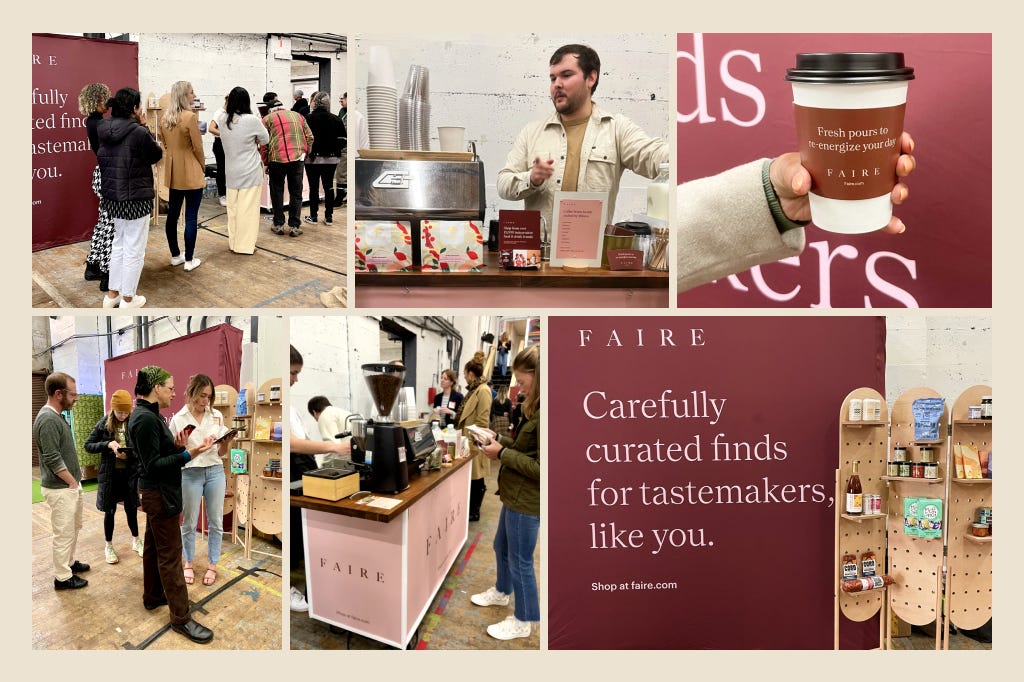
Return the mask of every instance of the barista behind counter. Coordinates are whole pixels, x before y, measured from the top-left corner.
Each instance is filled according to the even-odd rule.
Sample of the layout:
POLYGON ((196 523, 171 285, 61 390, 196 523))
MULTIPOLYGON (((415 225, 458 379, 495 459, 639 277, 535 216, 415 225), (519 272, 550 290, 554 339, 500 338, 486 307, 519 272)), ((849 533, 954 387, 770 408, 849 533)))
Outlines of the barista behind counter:
POLYGON ((520 132, 503 168, 497 176, 497 187, 500 198, 508 200, 523 200, 527 210, 540 210, 543 217, 551 226, 555 191, 608 192, 607 219, 612 222, 621 175, 626 168, 651 180, 658 175, 659 164, 670 162, 667 140, 649 136, 628 118, 600 109, 591 98, 598 84, 601 66, 599 57, 593 49, 585 45, 571 44, 559 48, 550 58, 550 96, 556 111, 546 119, 529 124, 520 132))

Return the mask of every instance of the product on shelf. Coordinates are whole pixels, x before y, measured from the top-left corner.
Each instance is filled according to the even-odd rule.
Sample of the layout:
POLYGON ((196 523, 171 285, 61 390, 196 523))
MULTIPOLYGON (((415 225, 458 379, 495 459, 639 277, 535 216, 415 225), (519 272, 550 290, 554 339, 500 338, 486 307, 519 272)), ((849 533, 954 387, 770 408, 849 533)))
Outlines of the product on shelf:
POLYGON ((987 395, 982 397, 981 404, 981 409, 982 411, 981 418, 991 420, 993 412, 992 411, 992 396, 987 395))
POLYGON ((861 556, 861 576, 866 577, 864 578, 874 577, 876 573, 876 556, 874 552, 870 550, 866 550, 861 556))
POLYGON ((942 398, 918 398, 913 401, 912 408, 914 419, 914 437, 916 441, 933 441, 939 439, 939 423, 943 415, 946 401, 942 398))
POLYGON ((942 521, 943 515, 942 508, 943 502, 941 499, 921 498, 919 507, 920 513, 918 517, 918 533, 919 537, 932 539, 942 537, 942 521))
POLYGON ((254 440, 270 440, 272 421, 269 417, 261 417, 263 416, 255 418, 254 433, 254 440))
POLYGON ((849 407, 848 420, 852 422, 855 421, 861 421, 863 413, 863 400, 858 398, 852 398, 849 403, 849 407))
POLYGON ((981 523, 974 523, 971 528, 971 532, 973 536, 978 537, 989 537, 991 534, 991 529, 989 524, 981 523))
POLYGON ((983 479, 981 461, 977 447, 969 444, 961 444, 960 447, 962 455, 964 473, 963 478, 972 479, 983 479))
POLYGON ((904 497, 904 535, 916 537, 919 536, 918 525, 918 521, 920 502, 920 498, 914 497, 904 497))
POLYGON ((845 493, 845 510, 847 514, 857 515, 863 513, 863 496, 862 487, 859 475, 859 461, 853 462, 853 471, 848 480, 845 493))
POLYGON ((848 553, 843 556, 842 572, 844 580, 852 580, 857 578, 858 574, 857 560, 855 555, 848 553))
POLYGON ((847 580, 843 581, 841 587, 843 591, 848 593, 879 589, 892 584, 895 582, 893 578, 886 575, 847 580))
POLYGON ((230 452, 230 460, 231 472, 235 474, 244 474, 248 472, 247 465, 247 450, 234 448, 230 452))
POLYGON ((963 455, 959 442, 952 445, 953 449, 954 464, 955 476, 958 478, 965 478, 964 471, 963 455))

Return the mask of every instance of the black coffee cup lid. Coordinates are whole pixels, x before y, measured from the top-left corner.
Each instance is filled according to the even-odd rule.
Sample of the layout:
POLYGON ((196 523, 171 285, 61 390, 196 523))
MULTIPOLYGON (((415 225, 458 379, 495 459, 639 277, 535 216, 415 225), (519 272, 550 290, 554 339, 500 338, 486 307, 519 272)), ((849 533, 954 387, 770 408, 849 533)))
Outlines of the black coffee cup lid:
POLYGON ((638 221, 624 221, 615 223, 615 226, 625 228, 631 230, 634 234, 641 235, 651 235, 651 230, 650 225, 646 223, 638 221))
POLYGON ((796 55, 796 68, 787 69, 786 81, 821 83, 856 83, 902 81, 914 79, 914 69, 905 66, 904 54, 900 52, 842 52, 838 53, 801 53, 796 55))

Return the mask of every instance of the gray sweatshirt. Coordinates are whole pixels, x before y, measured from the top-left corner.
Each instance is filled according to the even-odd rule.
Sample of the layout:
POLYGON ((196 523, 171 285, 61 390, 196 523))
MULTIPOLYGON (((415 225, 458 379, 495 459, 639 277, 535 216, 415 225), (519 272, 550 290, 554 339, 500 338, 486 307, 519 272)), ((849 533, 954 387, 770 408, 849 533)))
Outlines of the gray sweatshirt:
POLYGON ((66 468, 79 483, 82 477, 78 456, 71 428, 60 414, 45 404, 38 413, 33 426, 33 432, 39 451, 41 487, 48 488, 68 488, 67 484, 56 474, 66 468))
POLYGON ((263 180, 264 171, 259 152, 258 145, 269 143, 269 133, 259 117, 252 114, 243 114, 235 117, 229 129, 227 122, 227 114, 219 111, 215 118, 220 135, 225 157, 224 163, 226 187, 237 190, 260 186, 263 180))

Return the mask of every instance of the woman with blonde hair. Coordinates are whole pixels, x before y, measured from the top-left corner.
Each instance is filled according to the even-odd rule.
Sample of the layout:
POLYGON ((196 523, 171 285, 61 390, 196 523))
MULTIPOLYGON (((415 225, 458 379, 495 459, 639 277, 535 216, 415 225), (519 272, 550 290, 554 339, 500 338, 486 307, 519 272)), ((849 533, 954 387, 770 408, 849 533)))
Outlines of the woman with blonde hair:
POLYGON ((479 606, 508 606, 511 595, 515 595, 514 613, 502 621, 487 627, 487 633, 496 639, 507 640, 531 636, 532 622, 540 620, 538 587, 533 562, 540 522, 540 347, 533 344, 516 355, 512 367, 517 383, 526 396, 523 406, 523 418, 512 437, 490 433, 491 439, 480 448, 488 458, 500 462, 498 485, 502 506, 493 546, 496 554, 496 584, 485 591, 471 596, 471 602, 479 606))
POLYGON ((508 359, 511 348, 511 342, 508 331, 506 330, 501 334, 497 348, 497 362, 500 375, 504 377, 508 372, 508 359))
MULTIPOLYGON (((113 221, 101 204, 98 210, 97 222, 93 230, 84 276, 87 281, 99 280, 100 291, 107 291, 108 285, 110 252, 114 234, 113 221)), ((78 103, 80 113, 87 117, 85 124, 91 150, 97 155, 100 146, 97 126, 107 111, 111 93, 109 87, 102 83, 92 83, 83 87, 79 94, 78 103)), ((102 179, 98 160, 92 174, 92 189, 97 198, 102 199, 101 191, 102 179)))
MULTIPOLYGON (((232 438, 219 443, 217 448, 208 448, 193 456, 181 471, 182 513, 181 534, 185 584, 194 584, 195 537, 201 501, 205 500, 206 524, 209 534, 207 546, 208 564, 202 583, 207 586, 213 585, 217 577, 217 566, 221 553, 226 479, 222 461, 228 456, 232 438)), ((203 373, 190 376, 186 389, 186 404, 172 417, 170 427, 172 433, 180 434, 190 425, 193 429, 184 442, 188 448, 201 446, 210 435, 218 439, 228 431, 221 412, 211 407, 214 394, 213 380, 203 373)))
POLYGON ((186 81, 177 81, 172 85, 167 110, 160 120, 160 134, 166 151, 163 170, 163 183, 169 190, 168 209, 165 222, 165 230, 171 256, 171 266, 182 264, 187 272, 199 267, 202 261, 194 256, 198 227, 198 213, 205 184, 205 157, 197 115, 192 109, 195 94, 191 84, 186 81), (185 253, 181 254, 178 243, 177 225, 183 202, 185 206, 185 227, 184 231, 185 253))
MULTIPOLYGON (((489 422, 492 400, 491 389, 483 379, 485 356, 478 350, 464 368, 464 375, 467 382, 466 395, 459 408, 455 420, 455 427, 461 430, 470 425, 474 425, 487 429, 489 422)), ((473 458, 471 464, 471 478, 469 508, 469 521, 478 521, 480 516, 480 508, 486 490, 485 477, 490 473, 489 460, 479 449, 474 439, 470 437, 469 444, 473 458)))

